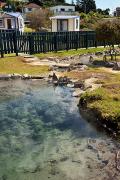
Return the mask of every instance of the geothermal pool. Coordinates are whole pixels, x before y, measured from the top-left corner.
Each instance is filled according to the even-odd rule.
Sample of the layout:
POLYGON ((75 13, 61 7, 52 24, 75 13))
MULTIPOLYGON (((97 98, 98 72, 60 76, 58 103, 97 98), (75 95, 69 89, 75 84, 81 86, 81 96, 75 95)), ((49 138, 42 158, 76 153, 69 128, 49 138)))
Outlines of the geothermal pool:
POLYGON ((90 122, 81 117, 78 107, 77 108, 78 99, 72 97, 72 89, 65 87, 53 87, 53 86, 41 81, 24 81, 18 80, 16 81, 1 81, 0 84, 0 180, 45 180, 49 179, 54 180, 95 180, 110 179, 111 176, 114 179, 119 179, 119 174, 116 170, 114 160, 115 154, 119 148, 119 143, 108 136, 98 125, 94 125, 90 122))

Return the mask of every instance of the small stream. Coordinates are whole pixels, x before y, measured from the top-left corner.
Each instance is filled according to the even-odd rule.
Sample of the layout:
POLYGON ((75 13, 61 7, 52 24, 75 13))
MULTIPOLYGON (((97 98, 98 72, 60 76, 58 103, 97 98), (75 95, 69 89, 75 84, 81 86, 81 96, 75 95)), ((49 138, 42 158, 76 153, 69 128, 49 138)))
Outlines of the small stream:
POLYGON ((88 121, 82 118, 77 107, 78 99, 72 97, 72 89, 65 87, 53 87, 53 86, 41 81, 24 81, 19 80, 15 81, 8 81, 0 82, 0 180, 58 180, 108 180, 111 178, 118 180, 120 176, 119 171, 116 171, 115 154, 119 148, 120 144, 108 136, 98 125, 94 125, 88 121))

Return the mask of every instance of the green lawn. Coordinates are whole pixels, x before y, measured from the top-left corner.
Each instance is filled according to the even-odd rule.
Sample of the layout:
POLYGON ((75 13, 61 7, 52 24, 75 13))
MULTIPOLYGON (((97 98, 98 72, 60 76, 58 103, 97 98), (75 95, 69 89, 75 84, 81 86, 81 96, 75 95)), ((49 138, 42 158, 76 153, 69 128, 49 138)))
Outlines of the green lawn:
POLYGON ((40 58, 46 58, 51 56, 52 57, 62 57, 76 55, 80 55, 90 53, 94 53, 99 51, 103 51, 107 49, 106 48, 100 47, 96 48, 92 48, 84 49, 73 50, 65 51, 67 50, 63 51, 54 52, 44 53, 36 54, 34 55, 40 58))
POLYGON ((22 74, 37 75, 42 74, 48 72, 48 66, 32 66, 27 64, 22 61, 23 59, 24 58, 17 56, 19 57, 12 56, 14 57, 8 57, 8 56, 4 58, 0 58, 0 74, 10 74, 17 73, 22 74))
POLYGON ((98 83, 102 83, 102 87, 93 91, 94 92, 87 92, 80 97, 86 100, 88 109, 92 110, 94 112, 98 112, 96 113, 100 114, 101 118, 107 121, 114 121, 118 123, 118 126, 120 130, 120 74, 112 74, 108 73, 107 75, 101 78, 96 82, 98 83))

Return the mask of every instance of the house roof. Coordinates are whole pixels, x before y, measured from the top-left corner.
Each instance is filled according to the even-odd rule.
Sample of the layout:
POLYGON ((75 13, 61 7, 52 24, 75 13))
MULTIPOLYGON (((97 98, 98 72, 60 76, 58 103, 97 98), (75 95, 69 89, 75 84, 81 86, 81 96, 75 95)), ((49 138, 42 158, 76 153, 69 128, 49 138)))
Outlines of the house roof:
POLYGON ((5 12, 6 14, 14 17, 19 17, 21 14, 18 12, 5 12))
POLYGON ((0 14, 0 18, 5 17, 9 17, 10 16, 18 18, 21 14, 18 12, 14 13, 16 12, 3 12, 1 13, 0 14))
POLYGON ((69 16, 62 15, 60 16, 54 16, 49 18, 52 19, 71 19, 80 18, 80 16, 73 16, 69 15, 69 16))
POLYGON ((7 3, 1 2, 0 0, 0 6, 2 9, 5 5, 6 6, 7 3))
POLYGON ((34 8, 38 9, 42 6, 40 6, 34 3, 30 3, 28 4, 27 4, 23 7, 28 8, 34 8))

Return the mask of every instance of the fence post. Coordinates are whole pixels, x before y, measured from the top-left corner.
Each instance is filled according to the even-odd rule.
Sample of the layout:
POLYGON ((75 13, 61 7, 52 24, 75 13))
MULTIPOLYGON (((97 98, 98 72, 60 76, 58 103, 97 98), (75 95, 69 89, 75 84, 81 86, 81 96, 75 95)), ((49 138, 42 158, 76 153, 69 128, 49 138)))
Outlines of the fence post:
POLYGON ((68 52, 69 48, 69 43, 68 38, 69 40, 69 35, 70 34, 66 33, 66 49, 68 52))
POLYGON ((88 49, 88 34, 86 30, 85 40, 86 42, 85 43, 86 45, 86 49, 88 49))
POLYGON ((0 31, 0 46, 1 58, 5 57, 4 56, 3 48, 3 44, 2 33, 0 31))
POLYGON ((57 34, 55 34, 54 39, 54 49, 56 53, 57 51, 57 34))
POLYGON ((43 52, 46 53, 46 34, 43 34, 43 52))
POLYGON ((29 37, 29 51, 30 55, 34 54, 34 38, 32 34, 30 32, 29 37))
POLYGON ((18 52, 17 41, 17 32, 16 30, 13 34, 13 38, 14 46, 14 50, 16 54, 16 56, 18 56, 18 52))
POLYGON ((76 43, 75 41, 76 45, 76 52, 78 48, 78 33, 76 33, 76 43))

